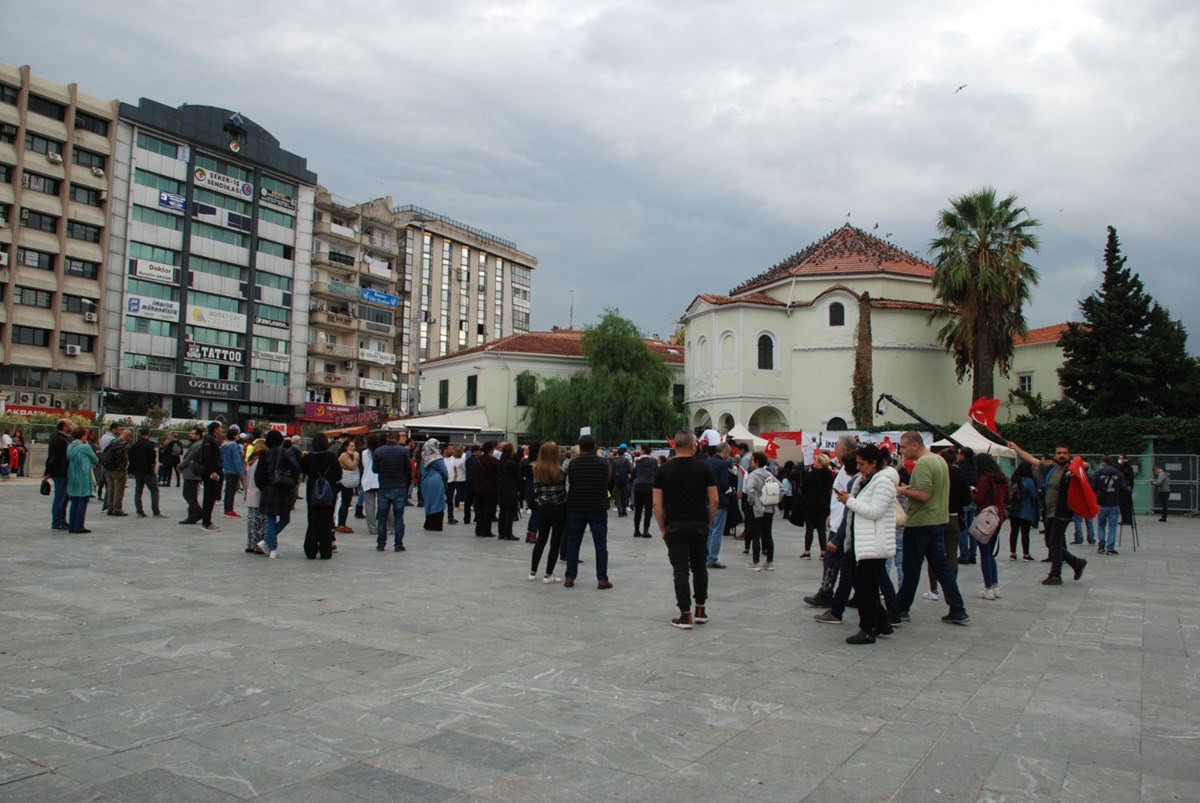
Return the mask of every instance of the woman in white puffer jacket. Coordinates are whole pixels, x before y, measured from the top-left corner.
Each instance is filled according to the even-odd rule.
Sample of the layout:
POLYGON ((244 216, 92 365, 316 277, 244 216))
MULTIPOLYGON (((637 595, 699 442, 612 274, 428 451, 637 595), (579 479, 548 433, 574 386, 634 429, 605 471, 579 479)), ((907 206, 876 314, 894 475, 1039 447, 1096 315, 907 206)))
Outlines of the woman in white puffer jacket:
POLYGON ((858 601, 860 632, 846 639, 849 644, 872 644, 877 635, 886 635, 892 632, 880 602, 880 583, 887 559, 895 555, 896 491, 899 481, 899 474, 888 465, 881 449, 873 444, 860 447, 857 453, 858 476, 849 493, 839 492, 839 497, 845 504, 850 517, 847 523, 847 551, 852 551, 855 557, 855 595, 858 601))

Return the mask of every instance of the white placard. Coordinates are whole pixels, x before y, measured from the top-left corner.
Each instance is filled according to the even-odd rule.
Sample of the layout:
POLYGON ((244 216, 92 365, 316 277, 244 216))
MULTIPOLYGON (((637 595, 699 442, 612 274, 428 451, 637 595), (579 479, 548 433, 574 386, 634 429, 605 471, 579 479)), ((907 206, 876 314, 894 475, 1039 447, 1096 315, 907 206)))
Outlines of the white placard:
POLYGON ((175 267, 139 258, 134 260, 134 277, 164 284, 176 284, 175 267))
POLYGON ((253 197, 254 189, 253 184, 201 167, 196 167, 194 173, 195 184, 208 187, 249 200, 253 197))
POLYGON ((585 426, 580 428, 580 433, 579 433, 581 437, 585 435, 592 435, 591 426, 585 426))

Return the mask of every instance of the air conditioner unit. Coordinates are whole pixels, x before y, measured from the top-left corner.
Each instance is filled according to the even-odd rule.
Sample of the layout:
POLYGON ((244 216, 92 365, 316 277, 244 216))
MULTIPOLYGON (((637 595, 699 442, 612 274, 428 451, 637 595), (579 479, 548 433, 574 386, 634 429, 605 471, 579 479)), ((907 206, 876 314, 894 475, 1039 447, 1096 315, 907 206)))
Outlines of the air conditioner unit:
POLYGON ((98 178, 105 178, 105 172, 101 167, 94 166, 90 169, 93 175, 98 178))
POLYGON ((62 399, 54 398, 50 406, 55 408, 62 409, 66 406, 65 405, 62 399))
POLYGON ((185 333, 184 338, 185 342, 190 342, 194 339, 192 333, 185 333))
POLYGON ((43 394, 37 394, 36 399, 36 406, 49 407, 53 405, 54 398, 52 394, 45 393, 43 394))
POLYGON ((11 136, 17 134, 17 126, 10 124, 4 124, 0 126, 0 133, 11 136))
POLYGON ((65 352, 67 356, 79 356, 82 352, 82 348, 78 345, 72 344, 68 344, 65 348, 65 352))
POLYGON ((50 152, 46 154, 47 160, 52 163, 61 165, 63 162, 63 157, 57 153, 50 152))
POLYGON ((6 267, 9 263, 9 256, 7 252, 0 251, 0 267, 6 267))
POLYGON ((97 313, 93 312, 84 312, 84 321, 91 323, 95 323, 98 321, 98 317, 97 313))
POLYGON ((354 367, 354 362, 349 360, 342 362, 343 368, 350 369, 354 367))
POLYGON ((29 392, 17 392, 17 403, 19 404, 34 405, 36 394, 29 392))
POLYGON ((98 199, 100 203, 105 203, 108 199, 108 192, 105 190, 103 190, 98 193, 98 199))

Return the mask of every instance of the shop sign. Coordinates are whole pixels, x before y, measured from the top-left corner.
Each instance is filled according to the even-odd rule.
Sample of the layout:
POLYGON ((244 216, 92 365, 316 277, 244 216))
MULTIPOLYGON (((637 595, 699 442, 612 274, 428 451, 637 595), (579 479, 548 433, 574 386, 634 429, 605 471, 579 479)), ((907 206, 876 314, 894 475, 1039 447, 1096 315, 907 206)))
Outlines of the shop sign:
POLYGON ((244 364, 244 352, 240 350, 194 342, 188 342, 186 352, 186 359, 214 362, 223 364, 240 366, 244 364))
POLYGON ((385 293, 364 287, 361 291, 361 299, 365 302, 396 308, 399 304, 399 296, 385 293))
POLYGON ((265 326, 270 328, 286 330, 290 328, 288 324, 284 322, 260 316, 255 316, 253 320, 255 324, 265 326))
POLYGON ((323 402, 307 402, 305 406, 304 416, 305 420, 326 423, 333 423, 336 415, 357 412, 359 408, 357 406, 332 404, 323 402))
POLYGON ((162 191, 159 194, 159 206, 166 209, 183 213, 186 208, 186 200, 184 196, 162 191))
POLYGON ((369 390, 379 392, 394 392, 395 388, 395 383, 390 381, 365 378, 358 378, 358 384, 360 389, 369 390))
POLYGON ((252 354, 256 360, 286 364, 290 364, 290 357, 288 354, 271 351, 255 350, 252 354))
POLYGON ((6 403, 4 406, 5 414, 27 417, 44 414, 55 415, 62 417, 81 416, 91 420, 95 419, 95 412, 88 410, 82 410, 45 407, 6 403))
POLYGON ((137 278, 164 284, 177 284, 177 268, 173 266, 162 264, 140 258, 133 260, 133 276, 137 278))
POLYGON ((127 313, 134 316, 178 323, 180 307, 178 302, 136 295, 128 295, 126 303, 127 313))
POLYGON ((187 323, 197 325, 240 332, 245 332, 247 319, 243 314, 203 307, 196 305, 189 305, 187 313, 187 323))
POLYGON ((372 321, 364 320, 363 323, 364 327, 369 331, 385 334, 390 334, 391 330, 390 326, 372 321))
POLYGON ((239 381, 203 378, 180 374, 176 377, 176 395, 199 396, 209 398, 225 398, 246 399, 247 383, 239 381))
POLYGON ((394 365, 396 361, 395 354, 386 352, 366 349, 359 349, 358 353, 359 359, 385 365, 394 365))
POLYGON ((296 209, 296 202, 294 197, 278 191, 260 187, 260 198, 263 202, 293 211, 296 209))
POLYGON ((248 198, 253 197, 253 184, 222 174, 198 166, 194 172, 195 184, 219 190, 237 196, 248 198))

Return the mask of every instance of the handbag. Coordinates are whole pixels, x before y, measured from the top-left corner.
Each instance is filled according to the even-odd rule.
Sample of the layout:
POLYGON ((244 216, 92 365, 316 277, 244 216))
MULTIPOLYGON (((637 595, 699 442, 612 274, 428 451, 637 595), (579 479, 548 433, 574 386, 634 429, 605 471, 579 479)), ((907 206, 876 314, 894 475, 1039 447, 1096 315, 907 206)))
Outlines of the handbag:
POLYGON ((341 482, 342 487, 352 489, 358 486, 361 478, 360 469, 357 468, 349 471, 343 471, 341 482))
POLYGON ((43 496, 47 496, 51 495, 52 491, 51 483, 49 479, 43 478, 40 484, 40 494, 43 496))
POLYGON ((907 522, 907 512, 897 499, 895 502, 895 509, 896 527, 901 528, 905 527, 907 522))
POLYGON ((295 488, 297 484, 297 478, 291 470, 285 467, 280 469, 280 464, 283 459, 281 455, 277 455, 270 473, 269 481, 271 486, 283 490, 291 490, 295 488))

